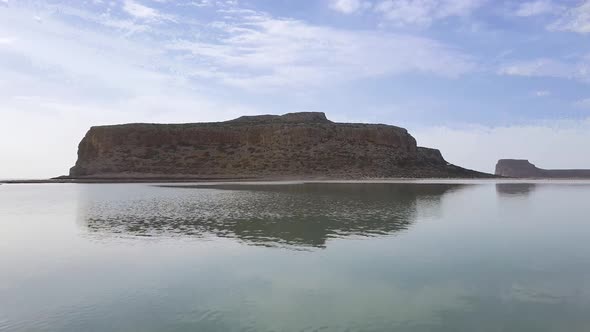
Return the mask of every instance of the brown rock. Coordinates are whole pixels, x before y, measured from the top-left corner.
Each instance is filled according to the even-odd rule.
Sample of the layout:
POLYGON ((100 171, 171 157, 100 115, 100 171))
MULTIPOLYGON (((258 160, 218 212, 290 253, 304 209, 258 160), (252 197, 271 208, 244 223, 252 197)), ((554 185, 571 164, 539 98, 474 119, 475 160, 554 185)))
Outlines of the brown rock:
POLYGON ((315 177, 338 178, 427 177, 482 177, 490 175, 464 169, 447 163, 438 150, 418 147, 415 140, 405 129, 388 125, 372 124, 335 123, 328 120, 324 113, 307 112, 281 115, 244 116, 227 122, 182 124, 132 124, 92 127, 80 143, 76 165, 70 171, 70 178, 280 178, 315 177))
POLYGON ((502 159, 497 162, 495 174, 499 176, 518 178, 590 178, 590 170, 577 169, 547 170, 538 168, 527 160, 521 159, 502 159))

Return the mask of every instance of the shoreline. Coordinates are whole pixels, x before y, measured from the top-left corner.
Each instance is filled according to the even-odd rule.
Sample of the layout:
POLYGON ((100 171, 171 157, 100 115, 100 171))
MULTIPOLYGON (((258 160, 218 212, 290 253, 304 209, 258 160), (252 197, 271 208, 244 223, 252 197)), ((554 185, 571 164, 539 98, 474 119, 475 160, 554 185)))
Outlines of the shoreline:
POLYGON ((63 183, 97 184, 136 183, 202 183, 253 182, 370 182, 393 181, 408 181, 431 180, 478 180, 478 178, 342 178, 320 177, 267 177, 245 178, 162 178, 158 177, 150 178, 131 178, 61 178, 39 179, 24 179, 0 180, 0 184, 40 184, 63 183))
POLYGON ((215 183, 219 184, 228 183, 463 183, 467 182, 474 183, 524 183, 547 182, 557 183, 562 182, 569 183, 573 182, 590 183, 590 178, 508 178, 504 177, 482 178, 472 178, 468 177, 456 178, 349 178, 289 177, 270 177, 268 178, 64 178, 0 180, 0 184, 108 184, 159 183, 175 183, 180 184, 184 183, 188 184, 193 183, 215 183))

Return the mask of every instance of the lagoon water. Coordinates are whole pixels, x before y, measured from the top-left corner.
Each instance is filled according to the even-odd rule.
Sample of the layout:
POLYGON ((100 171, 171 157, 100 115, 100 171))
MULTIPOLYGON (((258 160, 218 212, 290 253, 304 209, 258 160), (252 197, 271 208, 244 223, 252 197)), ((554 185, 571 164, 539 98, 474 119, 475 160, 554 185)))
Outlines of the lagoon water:
POLYGON ((176 187, 144 184, 49 184, 0 186, 0 331, 446 331, 450 332, 473 331, 549 331, 590 332, 590 183, 545 182, 527 183, 464 182, 377 183, 231 184, 176 187))

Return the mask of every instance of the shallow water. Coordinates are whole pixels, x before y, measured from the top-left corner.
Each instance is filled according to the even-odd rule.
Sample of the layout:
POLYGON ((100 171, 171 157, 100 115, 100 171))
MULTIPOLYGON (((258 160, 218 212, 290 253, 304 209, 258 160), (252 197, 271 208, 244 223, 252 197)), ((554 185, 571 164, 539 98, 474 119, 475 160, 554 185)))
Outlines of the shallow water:
POLYGON ((0 331, 471 331, 590 331, 590 184, 561 182, 513 183, 474 182, 462 183, 320 183, 272 185, 234 184, 178 188, 143 184, 85 184, 0 185, 0 331))

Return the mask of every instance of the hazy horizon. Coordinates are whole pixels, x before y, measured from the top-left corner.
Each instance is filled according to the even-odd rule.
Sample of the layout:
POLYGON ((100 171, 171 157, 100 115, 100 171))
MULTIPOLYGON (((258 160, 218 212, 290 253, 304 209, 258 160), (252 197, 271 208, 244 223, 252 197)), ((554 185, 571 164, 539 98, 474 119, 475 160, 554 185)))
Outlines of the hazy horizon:
POLYGON ((493 1, 489 0, 328 0, 294 1, 258 0, 217 0, 31 1, 0 0, 0 115, 0 151, 2 155, 0 178, 45 178, 66 174, 76 159, 77 145, 90 126, 133 122, 178 123, 228 120, 242 115, 275 114, 304 111, 324 112, 331 121, 381 123, 407 128, 420 145, 440 149, 447 161, 468 168, 491 173, 498 158, 527 159, 541 168, 590 168, 590 155, 585 153, 590 136, 590 0, 493 1))

